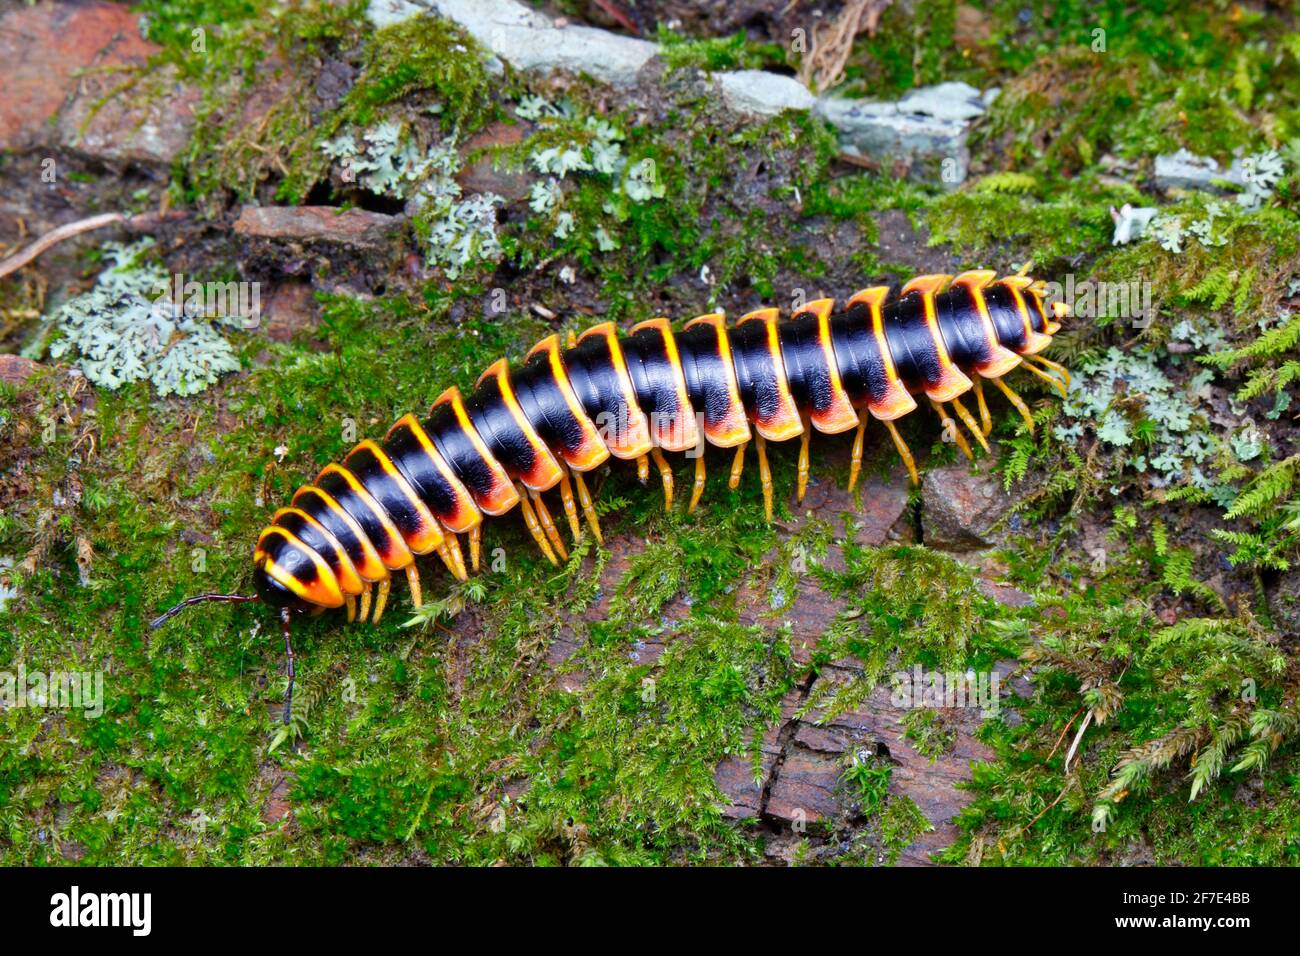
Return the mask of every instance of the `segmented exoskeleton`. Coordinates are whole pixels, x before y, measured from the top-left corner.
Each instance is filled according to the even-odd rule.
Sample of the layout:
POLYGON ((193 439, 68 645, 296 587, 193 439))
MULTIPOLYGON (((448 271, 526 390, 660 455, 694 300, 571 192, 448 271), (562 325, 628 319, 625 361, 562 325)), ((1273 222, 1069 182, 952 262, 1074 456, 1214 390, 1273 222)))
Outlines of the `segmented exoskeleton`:
POLYGON ((695 478, 688 509, 694 511, 706 484, 703 442, 736 450, 729 486, 737 487, 749 443, 757 450, 767 518, 772 518, 773 490, 765 442, 801 439, 796 497, 802 502, 808 479, 810 431, 834 434, 856 429, 849 486, 857 485, 868 413, 886 426, 914 482, 918 480, 913 457, 893 423, 916 408, 921 395, 934 406, 954 443, 971 456, 958 419, 986 450, 991 421, 980 382, 992 380, 1033 429, 1029 408, 1002 378, 1021 364, 1065 393, 1070 377, 1061 365, 1041 357, 1068 311, 1060 302, 1047 306, 1044 286, 1020 274, 997 280, 993 271, 970 271, 957 276, 929 275, 912 279, 891 302, 887 286, 864 289, 837 310, 832 299, 812 300, 783 322, 774 308, 751 312, 729 329, 721 314, 701 315, 675 333, 664 317, 642 322, 621 338, 613 322, 597 325, 562 346, 555 334, 538 343, 514 370, 502 359, 487 368, 468 397, 453 387, 442 393, 423 422, 408 413, 379 442, 365 441, 302 488, 261 533, 253 553, 255 595, 204 595, 184 601, 151 624, 155 628, 185 606, 207 600, 264 601, 279 609, 290 672, 284 712, 288 721, 294 670, 289 628, 293 613, 346 606, 348 620, 381 620, 394 572, 405 571, 416 607, 423 601, 415 557, 436 552, 456 579, 468 577, 459 535, 468 536, 470 569, 480 567, 482 517, 503 515, 518 505, 530 534, 551 563, 568 556, 542 494, 558 486, 572 537, 582 537, 582 514, 598 542, 602 533, 583 475, 611 458, 635 460, 644 482, 652 459, 661 474, 666 507, 673 505, 673 474, 663 452, 695 452, 695 478), (959 397, 974 390, 979 422, 959 397))

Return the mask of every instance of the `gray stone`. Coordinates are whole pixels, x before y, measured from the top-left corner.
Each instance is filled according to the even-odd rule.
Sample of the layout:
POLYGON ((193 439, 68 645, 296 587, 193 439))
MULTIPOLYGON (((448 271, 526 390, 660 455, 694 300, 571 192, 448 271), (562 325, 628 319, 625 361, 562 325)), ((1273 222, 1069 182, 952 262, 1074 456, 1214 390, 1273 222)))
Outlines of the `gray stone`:
MULTIPOLYGON (((814 109, 839 130, 841 150, 879 163, 886 171, 952 188, 965 180, 970 162, 966 141, 970 121, 983 114, 994 92, 984 94, 964 82, 949 82, 910 91, 899 102, 879 103, 829 97, 818 100, 794 78, 756 70, 717 73, 714 81, 726 107, 744 115, 771 116, 788 109, 814 109)), ((388 25, 422 13, 433 13, 456 22, 496 57, 523 71, 546 73, 555 70, 587 75, 615 86, 634 86, 646 64, 659 53, 656 44, 581 25, 564 25, 514 0, 371 0, 367 16, 377 25, 388 25)))
POLYGON ((377 28, 382 28, 402 22, 412 17, 429 11, 429 5, 415 0, 370 0, 366 14, 368 20, 377 28))
POLYGON ((965 180, 969 167, 967 136, 970 121, 985 112, 984 102, 979 92, 966 83, 945 83, 935 86, 913 90, 897 102, 869 102, 833 97, 821 98, 816 105, 817 112, 838 129, 841 149, 847 153, 875 161, 887 172, 902 173, 915 180, 953 188, 965 180))
POLYGON ((977 474, 964 462, 929 470, 924 477, 922 486, 923 498, 922 525, 925 544, 930 547, 953 552, 976 551, 993 546, 999 539, 994 529, 1013 503, 987 458, 982 459, 977 474))
POLYGON ((737 113, 762 116, 776 115, 788 109, 810 110, 816 101, 810 91, 798 81, 790 77, 758 70, 745 70, 718 74, 716 80, 720 92, 727 107, 737 113))
POLYGON ((986 110, 979 90, 963 82, 945 82, 936 85, 911 90, 900 99, 897 105, 900 113, 929 116, 942 120, 965 121, 982 115, 986 110))
POLYGON ((1223 170, 1214 158, 1199 156, 1182 147, 1176 153, 1157 156, 1154 165, 1154 175, 1156 186, 1162 190, 1178 189, 1194 189, 1223 192, 1222 188, 1215 185, 1215 180, 1224 180, 1239 186, 1244 185, 1245 181, 1240 162, 1235 160, 1227 171, 1223 170))
POLYGON ((479 43, 502 60, 523 71, 549 72, 555 70, 587 75, 615 86, 633 86, 641 68, 658 53, 658 47, 650 42, 580 25, 557 26, 551 18, 512 0, 372 0, 368 10, 369 19, 378 25, 395 23, 421 12, 435 13, 460 25, 479 43))

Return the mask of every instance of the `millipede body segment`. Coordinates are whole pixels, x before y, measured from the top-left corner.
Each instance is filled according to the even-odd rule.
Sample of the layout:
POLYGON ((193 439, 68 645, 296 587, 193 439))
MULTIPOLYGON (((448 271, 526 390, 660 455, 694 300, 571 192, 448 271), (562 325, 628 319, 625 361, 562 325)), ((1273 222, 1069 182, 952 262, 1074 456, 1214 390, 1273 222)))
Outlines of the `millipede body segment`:
POLYGON ((153 623, 156 628, 179 608, 201 600, 262 600, 280 609, 292 684, 291 612, 346 607, 349 620, 381 619, 395 571, 407 575, 416 607, 422 602, 416 557, 436 553, 458 580, 480 566, 482 517, 519 509, 540 550, 554 563, 568 554, 542 494, 558 487, 572 538, 582 537, 584 521, 599 541, 600 527, 583 475, 612 458, 636 461, 643 481, 653 460, 661 476, 667 506, 673 501, 673 475, 663 452, 694 454, 695 478, 688 508, 694 509, 705 487, 703 443, 737 449, 729 484, 737 486, 748 444, 756 447, 769 521, 773 494, 765 444, 801 438, 798 495, 801 501, 808 477, 810 432, 836 434, 856 429, 850 487, 857 483, 868 415, 884 423, 915 482, 916 466, 894 423, 925 399, 937 410, 951 439, 970 456, 962 425, 983 445, 992 425, 980 382, 992 380, 1033 428, 1027 406, 1001 379, 1021 364, 1065 393, 1069 378, 1064 367, 1041 357, 1067 310, 1063 304, 1046 302, 1043 285, 1019 274, 998 279, 993 271, 915 277, 891 300, 886 286, 861 290, 837 309, 832 299, 811 301, 782 322, 775 308, 750 312, 729 328, 720 314, 702 315, 675 332, 665 318, 646 320, 621 337, 613 323, 599 324, 562 345, 555 334, 541 341, 512 369, 503 358, 486 369, 468 396, 451 387, 438 397, 426 419, 403 416, 380 441, 365 441, 298 491, 261 534, 253 552, 255 596, 203 595, 177 607, 153 623), (960 400, 968 390, 975 393, 979 422, 960 400), (468 538, 468 562, 459 536, 468 538))

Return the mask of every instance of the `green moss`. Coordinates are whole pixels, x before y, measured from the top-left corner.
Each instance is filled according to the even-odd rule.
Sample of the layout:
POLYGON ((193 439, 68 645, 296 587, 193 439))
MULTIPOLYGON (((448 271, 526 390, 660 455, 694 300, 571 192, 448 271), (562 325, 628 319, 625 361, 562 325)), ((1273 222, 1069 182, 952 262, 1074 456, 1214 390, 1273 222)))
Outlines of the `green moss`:
POLYGON ((786 65, 786 48, 776 44, 761 44, 750 41, 742 30, 728 37, 696 39, 681 37, 660 23, 657 38, 660 48, 659 54, 670 70, 700 69, 712 72, 745 69, 761 69, 786 65))
MULTIPOLYGON (((1141 162, 1130 171, 1102 159, 1186 144, 1218 155, 1295 135, 1295 47, 1273 22, 1217 4, 1033 2, 988 7, 989 42, 970 46, 949 2, 892 7, 875 37, 860 37, 847 89, 874 95, 954 77, 1007 90, 974 150, 1008 167, 942 197, 880 176, 842 175, 826 128, 804 115, 737 123, 691 91, 650 121, 603 110, 593 89, 574 87, 575 114, 496 154, 523 169, 536 149, 592 136, 588 116, 618 123, 628 164, 653 160, 662 194, 632 203, 614 175, 574 175, 564 186, 578 228, 560 240, 546 214, 514 205, 498 224, 509 241, 503 269, 372 301, 326 296, 319 328, 287 345, 236 336, 248 373, 192 401, 157 402, 144 387, 83 398, 55 369, 0 397, 0 557, 13 559, 0 667, 106 669, 104 717, 14 707, 0 712, 0 859, 7 863, 756 863, 764 860, 761 832, 723 820, 713 773, 723 757, 757 766, 790 692, 812 686, 802 716, 851 710, 896 666, 965 670, 1024 654, 1035 679, 979 730, 994 758, 978 766, 959 844, 943 858, 974 863, 1296 863, 1294 679, 1264 603, 1265 577, 1296 557, 1291 521, 1296 474, 1276 396, 1287 392, 1292 326, 1275 318, 1297 268, 1295 179, 1280 183, 1261 213, 1243 214, 1229 198, 1207 244, 1190 231, 1210 210, 1205 196, 1161 203, 1188 233, 1180 253, 1149 240, 1112 248, 1110 205, 1145 204, 1141 162), (1019 509, 1005 523, 1009 541, 975 569, 920 546, 845 547, 843 567, 814 567, 840 534, 817 519, 790 533, 765 524, 756 468, 732 492, 714 469, 701 509, 664 514, 660 499, 620 468, 593 481, 613 551, 582 544, 560 570, 545 562, 515 518, 488 524, 485 573, 464 586, 426 570, 427 611, 413 615, 400 594, 380 626, 344 627, 335 614, 305 622, 295 634, 299 679, 291 729, 276 722, 285 685, 278 637, 261 607, 207 605, 153 634, 145 622, 188 593, 248 588, 249 545, 272 509, 321 466, 454 383, 467 390, 485 363, 589 318, 544 322, 525 311, 485 320, 480 299, 496 284, 533 292, 532 268, 557 256, 577 268, 576 295, 614 319, 770 297, 793 275, 808 283, 918 269, 875 260, 876 213, 902 210, 959 264, 1000 267, 1034 258, 1037 272, 1152 282, 1158 308, 1223 336, 1214 385, 1235 394, 1265 437, 1253 443, 1228 426, 1209 463, 1210 490, 1152 489, 1101 442, 1057 436, 1062 404, 1042 384, 1014 381, 1034 408, 1036 433, 995 409, 994 452, 1019 509), (801 666, 781 623, 811 564, 820 586, 844 606, 801 666), (990 575, 1028 591, 1034 603, 1015 611, 984 596, 990 575), (1080 49, 1095 23, 1108 25, 1109 58, 1094 63, 1080 49), (829 248, 827 227, 852 223, 863 249, 829 248), (862 664, 861 677, 841 684, 819 678, 845 657, 862 664), (1180 108, 1210 119, 1183 126, 1180 108)), ((246 8, 149 3, 169 57, 207 91, 188 168, 190 196, 302 199, 323 174, 317 142, 333 130, 443 103, 442 133, 475 130, 520 90, 486 73, 472 45, 428 19, 367 35, 355 9, 293 4, 277 18, 243 19, 246 8), (309 115, 317 58, 351 63, 358 81, 335 110, 309 115), (207 61, 187 58, 188 22, 221 14, 207 61), (281 81, 273 106, 244 119, 256 69, 281 81)), ((890 792, 890 765, 852 753, 837 794, 860 808, 830 855, 837 863, 892 863, 929 826, 913 802, 890 792)), ((1073 318, 1050 353, 1077 368, 1111 348, 1152 355, 1175 390, 1190 387, 1205 349, 1176 359, 1174 321, 1136 330, 1114 321, 1073 318)), ((733 39, 665 45, 680 67, 725 68, 759 64, 770 52, 733 39)), ((934 758, 952 744, 936 712, 913 711, 904 722, 910 744, 934 758)), ((923 415, 904 421, 903 434, 931 465, 957 459, 923 415)), ((793 454, 772 456, 777 487, 794 483, 793 454)), ((898 459, 885 448, 866 467, 883 475, 898 459)), ((1132 434, 1146 441, 1149 415, 1133 415, 1132 434)))
POLYGON ((364 0, 341 5, 312 1, 232 27, 213 41, 214 49, 197 68, 203 99, 196 112, 195 135, 183 160, 189 199, 213 206, 228 191, 243 202, 251 198, 265 181, 274 182, 277 200, 299 204, 327 172, 328 162, 317 146, 350 123, 364 127, 377 121, 382 110, 420 93, 421 104, 440 111, 446 127, 467 136, 494 114, 494 100, 481 48, 454 24, 431 16, 413 19, 365 34, 364 0), (355 82, 335 108, 317 108, 314 84, 320 60, 327 57, 349 61, 359 73, 355 82))
POLYGON ((435 17, 416 17, 388 26, 376 32, 369 40, 365 51, 363 72, 343 102, 346 121, 362 126, 375 122, 379 108, 416 92, 427 95, 446 118, 448 127, 466 135, 478 128, 494 111, 489 75, 484 64, 485 55, 477 43, 455 24, 435 17))
MULTIPOLYGON (((738 284, 753 286, 756 296, 770 300, 776 273, 781 267, 814 277, 821 271, 811 241, 777 241, 778 235, 798 230, 799 199, 823 177, 834 146, 824 127, 806 115, 790 112, 760 123, 740 127, 717 116, 715 105, 703 100, 684 104, 657 126, 613 120, 627 130, 623 150, 630 165, 651 161, 665 198, 646 202, 627 202, 601 177, 574 177, 566 188, 563 210, 575 217, 576 227, 564 238, 555 236, 555 213, 530 216, 519 239, 506 247, 524 265, 565 256, 602 281, 611 318, 647 317, 638 303, 673 274, 701 276, 714 291, 738 284), (783 171, 782 181, 755 195, 740 195, 747 186, 737 173, 760 162, 783 171), (597 228, 612 240, 615 248, 602 248, 597 228), (774 215, 791 219, 789 227, 773 221, 774 215), (736 156, 746 156, 745 166, 738 166, 736 156)), ((539 150, 567 142, 584 143, 590 136, 580 116, 544 128, 514 150, 516 163, 539 150)), ((712 301, 696 301, 697 306, 712 306, 712 301)))

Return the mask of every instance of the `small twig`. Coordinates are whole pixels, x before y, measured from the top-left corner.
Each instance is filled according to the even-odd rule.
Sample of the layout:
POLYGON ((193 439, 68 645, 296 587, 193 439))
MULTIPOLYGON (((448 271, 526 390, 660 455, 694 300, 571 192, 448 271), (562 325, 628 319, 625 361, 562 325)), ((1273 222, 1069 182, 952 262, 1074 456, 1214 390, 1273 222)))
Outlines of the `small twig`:
POLYGON ((636 23, 612 0, 594 0, 596 6, 617 22, 623 28, 633 35, 640 35, 640 31, 636 23))
POLYGON ((879 163, 866 157, 859 156, 845 152, 839 152, 836 156, 837 160, 846 164, 873 171, 879 171, 881 167, 879 163))
POLYGON ((1025 832, 1032 828, 1042 817, 1059 803, 1067 791, 1069 786, 1068 781, 1066 785, 1055 799, 1040 811, 1020 832, 1025 832))
POLYGON ((133 230, 147 229, 164 220, 183 218, 188 214, 181 212, 154 212, 132 217, 121 213, 107 213, 63 225, 45 234, 23 250, 0 262, 0 278, 7 276, 31 262, 45 251, 63 241, 77 235, 117 223, 123 223, 133 230))
POLYGON ((1069 720, 1058 737, 1051 751, 1044 760, 1045 763, 1050 760, 1063 741, 1068 730, 1083 711, 1081 707, 1069 720))

